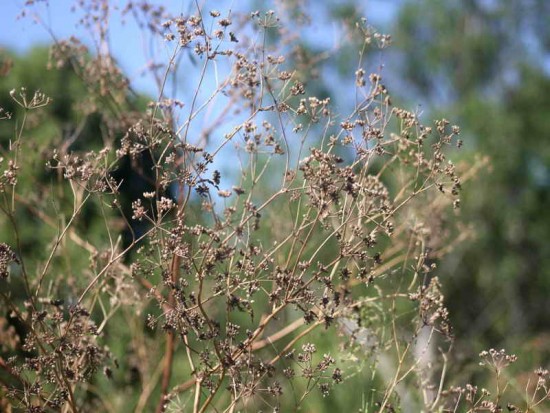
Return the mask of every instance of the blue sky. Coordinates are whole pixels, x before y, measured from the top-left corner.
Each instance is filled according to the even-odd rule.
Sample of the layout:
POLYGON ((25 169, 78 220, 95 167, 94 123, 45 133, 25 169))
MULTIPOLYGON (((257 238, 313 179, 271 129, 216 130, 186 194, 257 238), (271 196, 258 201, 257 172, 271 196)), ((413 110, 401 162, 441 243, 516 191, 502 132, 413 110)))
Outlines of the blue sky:
MULTIPOLYGON (((4 30, 0 30, 0 46, 22 53, 37 45, 48 45, 52 43, 52 37, 45 26, 49 27, 58 39, 64 39, 79 32, 78 19, 81 14, 79 10, 71 11, 72 6, 77 2, 73 0, 59 0, 39 1, 31 8, 25 7, 25 0, 1 0, 3 4, 2 14, 0 18, 4 30), (21 12, 26 10, 26 16, 21 18, 21 12), (36 15, 40 16, 41 22, 37 21, 36 15)), ((133 86, 138 90, 150 93, 155 91, 150 79, 140 76, 147 63, 140 44, 143 40, 143 34, 131 19, 125 25, 121 21, 116 10, 110 25, 112 50, 124 72, 132 79, 133 86)), ((167 9, 175 13, 185 12, 185 5, 190 2, 186 0, 158 0, 151 3, 166 5, 167 9)), ((113 6, 124 4, 127 1, 110 1, 113 6)), ((91 36, 85 34, 79 36, 83 41, 91 36)))
MULTIPOLYGON (((3 6, 0 16, 0 46, 23 54, 33 46, 51 44, 54 36, 59 41, 75 35, 94 52, 91 34, 79 22, 84 10, 77 6, 75 11, 70 11, 79 2, 75 0, 35 0, 33 7, 25 7, 26 0, 0 0, 3 6), (20 17, 24 10, 27 16, 20 17)), ((165 42, 160 36, 153 37, 138 27, 135 20, 129 15, 122 22, 120 10, 129 0, 110 0, 111 17, 109 21, 109 47, 123 73, 127 76, 134 91, 145 94, 155 100, 160 92, 152 75, 147 68, 150 63, 168 63, 173 52, 173 44, 165 42)), ((326 18, 326 14, 330 7, 350 3, 346 0, 328 0, 324 3, 317 0, 307 0, 306 5, 312 24, 300 34, 316 48, 329 51, 342 45, 342 27, 326 18)), ((166 96, 186 102, 185 107, 178 111, 176 123, 180 124, 189 116, 191 92, 197 89, 201 75, 200 64, 183 54, 184 58, 179 62, 178 71, 174 75, 174 83, 169 83, 165 90, 166 96)), ((204 119, 198 117, 193 123, 193 127, 200 127, 201 123, 211 121, 225 105, 225 97, 217 92, 214 100, 208 101, 219 84, 218 73, 222 79, 229 69, 223 61, 210 64, 196 102, 209 102, 210 110, 203 111, 204 119)), ((360 14, 368 18, 369 23, 384 31, 398 10, 401 0, 357 0, 354 5, 360 14)), ((252 11, 264 5, 262 12, 284 4, 284 0, 272 1, 242 0, 197 0, 203 10, 218 9, 224 17, 231 11, 252 11)), ((170 15, 187 15, 195 13, 195 0, 148 0, 151 5, 164 6, 170 15)), ((347 112, 350 108, 337 105, 354 105, 349 99, 338 99, 335 95, 332 103, 338 113, 347 112)), ((338 84, 337 74, 326 70, 322 75, 328 83, 338 84)), ((354 62, 349 68, 349 75, 353 77, 358 63, 354 62)), ((340 95, 347 96, 347 85, 345 89, 338 89, 340 95)), ((231 130, 216 130, 220 137, 231 130)), ((354 95, 355 87, 353 81, 348 92, 354 95)), ((212 19, 204 12, 205 22, 212 19)), ((100 0, 84 0, 89 4, 100 0)), ((139 4, 144 0, 133 0, 139 4)), ((377 59, 374 65, 380 64, 377 59)))
MULTIPOLYGON (((0 21, 2 28, 0 32, 0 46, 22 53, 34 46, 40 44, 45 45, 50 44, 52 39, 45 26, 49 27, 58 39, 63 39, 80 32, 77 26, 80 13, 78 9, 74 12, 70 11, 76 0, 35 0, 35 6, 25 8, 25 0, 1 0, 2 6, 0 21), (28 10, 24 18, 20 18, 22 10, 28 10), (40 15, 41 23, 37 22, 34 15, 40 15)), ((150 78, 142 76, 148 61, 143 52, 143 43, 147 41, 135 23, 130 18, 125 25, 120 21, 119 14, 115 11, 110 23, 111 49, 126 75, 130 78, 135 89, 147 93, 154 93, 155 89, 150 78)), ((399 6, 400 0, 364 0, 357 2, 366 17, 375 24, 384 25, 391 20, 399 6)), ((252 11, 252 7, 246 7, 249 2, 243 0, 205 0, 198 2, 208 9, 218 9, 223 12, 230 9, 235 10, 245 8, 252 11)), ((173 14, 186 14, 194 9, 194 2, 189 0, 150 0, 151 4, 162 5, 173 14)), ((329 48, 335 30, 314 29, 319 41, 325 43, 329 48)), ((126 5, 127 0, 111 0, 112 9, 126 5)), ((325 7, 342 3, 338 0, 332 0, 322 3, 325 7)), ((272 2, 263 2, 268 8, 272 2)), ((315 2, 310 0, 309 5, 314 6, 315 2)))
MULTIPOLYGON (((52 43, 52 33, 58 40, 66 39, 75 34, 90 47, 91 35, 77 24, 83 10, 70 11, 76 0, 35 0, 36 4, 31 8, 27 8, 27 17, 19 18, 26 0, 0 0, 3 6, 0 21, 3 28, 0 32, 0 46, 22 53, 39 44, 47 45, 52 43), (41 16, 38 23, 34 15, 41 16)), ((116 9, 125 5, 128 0, 111 0, 109 4, 114 11, 109 23, 110 49, 134 90, 154 98, 159 96, 155 81, 146 69, 151 58, 146 51, 154 45, 155 62, 167 63, 173 50, 171 45, 165 42, 158 36, 154 41, 140 29, 132 18, 128 18, 126 24, 121 23, 120 13, 116 9)), ((322 18, 323 10, 343 2, 338 0, 331 0, 324 3, 317 3, 313 0, 309 0, 308 12, 311 13, 313 23, 303 35, 313 44, 327 50, 342 42, 341 27, 322 18), (315 8, 315 3, 323 6, 315 8)), ((177 77, 177 87, 168 96, 188 102, 180 111, 175 123, 182 124, 189 114, 190 91, 195 90, 198 84, 200 73, 196 64, 188 60, 181 64, 177 77)), ((370 23, 381 29, 391 21, 399 6, 401 0, 364 0, 356 2, 363 16, 367 17, 370 23)), ((247 4, 266 4, 264 12, 272 6, 272 2, 264 2, 241 0, 198 0, 205 10, 217 9, 225 16, 229 10, 249 12, 256 9, 247 4)), ((216 98, 211 102, 210 108, 194 121, 189 134, 199 136, 202 124, 208 124, 224 106, 224 95, 217 94, 216 98)), ((188 15, 195 12, 194 0, 148 0, 154 5, 163 5, 171 15, 188 15)), ((224 73, 223 62, 210 66, 209 72, 205 74, 205 80, 198 101, 205 102, 216 88, 217 82, 217 71, 224 73)), ((222 128, 216 129, 215 134, 220 137, 232 131, 230 126, 228 130, 222 128)), ((232 165, 223 164, 223 153, 217 161, 222 163, 215 167, 231 169, 232 165)), ((356 68, 350 67, 352 77, 356 68)), ((324 73, 325 78, 335 74, 324 73)), ((355 89, 352 82, 351 94, 355 89)), ((232 119, 238 125, 238 119, 232 119)))

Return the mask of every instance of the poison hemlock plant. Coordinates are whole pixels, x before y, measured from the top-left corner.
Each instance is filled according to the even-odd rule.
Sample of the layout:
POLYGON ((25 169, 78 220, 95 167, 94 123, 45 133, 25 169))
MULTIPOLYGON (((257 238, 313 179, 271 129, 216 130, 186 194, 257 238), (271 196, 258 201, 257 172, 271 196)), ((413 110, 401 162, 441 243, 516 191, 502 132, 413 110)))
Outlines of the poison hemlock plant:
MULTIPOLYGON (((109 52, 108 25, 111 9, 108 1, 84 1, 79 4, 87 13, 81 24, 95 34, 96 51, 75 38, 56 41, 49 54, 49 70, 69 70, 86 91, 73 106, 78 121, 68 126, 72 133, 52 140, 38 152, 42 167, 36 169, 38 127, 54 101, 38 90, 14 89, 1 120, 12 133, 2 137, 0 291, 4 312, 0 315, 2 408, 33 412, 142 411, 292 411, 306 407, 358 373, 357 364, 376 372, 365 388, 367 411, 395 411, 399 403, 428 411, 456 411, 464 399, 472 412, 498 406, 504 391, 501 385, 504 354, 487 352, 497 370, 497 399, 479 401, 473 388, 444 390, 446 354, 453 340, 439 278, 432 274, 438 260, 471 234, 457 217, 462 182, 475 176, 484 163, 471 166, 450 162, 447 152, 461 146, 460 129, 443 119, 424 126, 416 113, 394 106, 380 72, 367 75, 364 62, 369 47, 386 47, 391 39, 359 21, 349 33, 361 51, 353 77, 355 106, 350 113, 336 114, 330 97, 308 94, 318 80, 308 77, 315 62, 292 46, 298 44, 284 10, 280 18, 272 11, 241 15, 198 8, 190 15, 171 16, 160 6, 130 4, 121 12, 142 22, 149 37, 163 39, 170 53, 169 61, 150 67, 158 85, 158 98, 143 106, 109 52), (184 65, 195 85, 192 93, 180 99, 167 93, 184 65)), ((540 381, 535 393, 547 388, 540 381)))

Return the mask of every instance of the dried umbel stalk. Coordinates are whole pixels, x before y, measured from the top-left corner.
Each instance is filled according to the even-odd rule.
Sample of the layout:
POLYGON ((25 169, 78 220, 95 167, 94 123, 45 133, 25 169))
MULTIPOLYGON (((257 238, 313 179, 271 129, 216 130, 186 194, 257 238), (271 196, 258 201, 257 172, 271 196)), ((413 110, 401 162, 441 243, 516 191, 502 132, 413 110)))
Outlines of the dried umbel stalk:
MULTIPOLYGON (((102 372, 120 388, 127 385, 113 379, 119 359, 143 384, 134 389, 137 407, 154 406, 160 413, 187 393, 193 410, 281 407, 295 380, 305 383, 303 394, 296 395, 295 409, 312 390, 325 395, 346 376, 336 354, 322 354, 310 334, 317 328, 339 334, 342 325, 359 327, 376 337, 361 341, 398 349, 399 369, 380 402, 381 410, 388 406, 397 385, 415 371, 414 343, 423 328, 449 338, 451 333, 439 281, 430 274, 456 238, 456 231, 443 225, 461 190, 460 168, 448 160, 446 150, 458 144, 459 129, 444 119, 424 126, 416 114, 393 106, 380 72, 367 76, 363 67, 350 77, 358 95, 354 109, 346 116, 334 114, 330 97, 308 96, 309 80, 293 65, 286 30, 274 12, 240 15, 197 9, 194 14, 171 17, 162 9, 129 3, 124 11, 148 22, 152 37, 161 39, 174 49, 170 61, 152 69, 159 82, 159 99, 142 112, 130 109, 128 83, 108 53, 106 22, 110 2, 82 1, 80 5, 99 15, 97 49, 94 59, 78 39, 57 42, 50 57, 57 67, 71 64, 91 93, 93 103, 83 113, 99 112, 98 102, 109 102, 102 115, 104 148, 70 152, 68 144, 53 150, 48 171, 58 177, 59 193, 71 194, 61 221, 17 195, 16 185, 4 178, 5 215, 16 224, 15 206, 27 209, 46 225, 57 229, 46 256, 33 267, 21 265, 26 297, 18 301, 8 294, 2 296, 24 331, 18 353, 1 365, 10 375, 8 396, 29 410, 77 411, 89 400, 96 402, 111 396, 91 395, 89 384, 102 372), (187 100, 167 95, 165 85, 179 56, 201 64, 195 92, 187 100), (89 242, 82 215, 95 213, 103 221, 104 235, 93 243, 89 242), (272 30, 282 37, 281 45, 255 41, 272 30), (86 267, 69 248, 79 248, 91 255, 86 267), (60 256, 81 266, 67 265, 68 275, 60 271, 60 256), (129 349, 114 354, 117 340, 127 340, 129 349), (177 367, 187 380, 177 383, 172 374, 177 367), (139 191, 124 182, 139 176, 139 191), (153 388, 160 389, 160 398, 151 402, 153 388), (122 240, 118 227, 123 226, 128 239, 122 240), (131 176, 120 176, 127 165, 131 176)), ((383 48, 390 39, 359 26, 357 37, 366 45, 376 38, 383 48)), ((23 158, 11 151, 6 173, 25 167, 23 158)), ((0 270, 18 258, 5 244, 0 270)), ((352 349, 358 331, 347 331, 344 342, 352 349)), ((49 105, 39 94, 34 107, 49 105)), ((26 143, 19 140, 12 150, 19 151, 26 143)))
POLYGON ((491 387, 483 388, 470 384, 463 386, 453 386, 443 391, 436 401, 433 406, 450 412, 499 412, 506 411, 520 413, 525 413, 537 411, 543 411, 548 404, 550 397, 550 390, 547 384, 549 376, 549 371, 540 367, 526 376, 524 387, 515 382, 508 371, 511 365, 517 361, 517 355, 509 354, 503 349, 499 350, 491 349, 478 354, 482 361, 478 364, 484 366, 494 376, 490 383, 491 387))

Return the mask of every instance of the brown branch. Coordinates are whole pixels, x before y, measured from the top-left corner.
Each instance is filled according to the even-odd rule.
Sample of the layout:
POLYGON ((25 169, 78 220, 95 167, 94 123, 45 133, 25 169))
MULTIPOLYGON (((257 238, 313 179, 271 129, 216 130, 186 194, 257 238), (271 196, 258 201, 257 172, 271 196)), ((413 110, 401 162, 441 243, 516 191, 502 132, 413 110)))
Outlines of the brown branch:
MULTIPOLYGON (((281 330, 266 338, 258 341, 250 343, 250 348, 253 352, 261 349, 280 340, 290 334, 303 325, 306 321, 302 318, 296 320, 281 330)), ((184 392, 192 388, 196 383, 196 378, 192 378, 171 390, 175 393, 184 392)), ((213 370, 215 371, 217 368, 216 366, 213 370)), ((243 353, 238 354, 242 355, 243 353)))
POLYGON ((251 350, 254 351, 261 349, 283 338, 297 329, 302 326, 305 322, 304 317, 296 320, 282 329, 270 336, 266 338, 253 343, 251 344, 251 350))
POLYGON ((172 372, 172 367, 174 355, 175 345, 175 337, 173 332, 169 331, 167 334, 165 349, 164 366, 162 374, 161 391, 160 398, 156 409, 156 413, 161 413, 164 411, 165 403, 165 398, 168 391, 168 388, 172 372))
MULTIPOLYGON (((165 349, 164 366, 162 376, 160 398, 156 409, 156 413, 161 413, 164 411, 165 401, 172 373, 172 367, 175 349, 175 335, 173 331, 168 331, 167 334, 165 349)), ((170 272, 172 285, 176 285, 181 257, 174 254, 172 259, 170 272)), ((169 307, 174 308, 175 304, 175 298, 173 292, 170 291, 168 299, 168 303, 169 307)))

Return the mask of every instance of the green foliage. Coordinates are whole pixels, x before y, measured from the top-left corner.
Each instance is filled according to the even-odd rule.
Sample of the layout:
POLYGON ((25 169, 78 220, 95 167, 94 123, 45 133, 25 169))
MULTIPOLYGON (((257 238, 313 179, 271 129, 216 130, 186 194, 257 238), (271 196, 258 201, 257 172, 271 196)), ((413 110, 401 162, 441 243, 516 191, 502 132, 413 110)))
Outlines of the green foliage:
MULTIPOLYGON (((405 82, 426 96, 430 106, 426 109, 435 114, 444 113, 461 124, 467 157, 472 158, 479 152, 489 155, 491 164, 490 172, 469 185, 463 200, 463 213, 476 229, 476 239, 461 246, 439 271, 444 283, 452 320, 457 332, 457 344, 465 353, 473 341, 480 348, 491 346, 512 348, 520 355, 530 356, 537 342, 547 342, 550 283, 550 253, 547 234, 550 230, 550 211, 547 206, 550 195, 550 146, 546 137, 550 135, 550 125, 548 121, 550 82, 545 60, 549 53, 547 24, 548 2, 425 1, 407 3, 402 9, 395 25, 396 35, 395 45, 403 56, 404 69, 401 73, 405 82)), ((538 363, 548 363, 550 353, 537 347, 538 363)))

